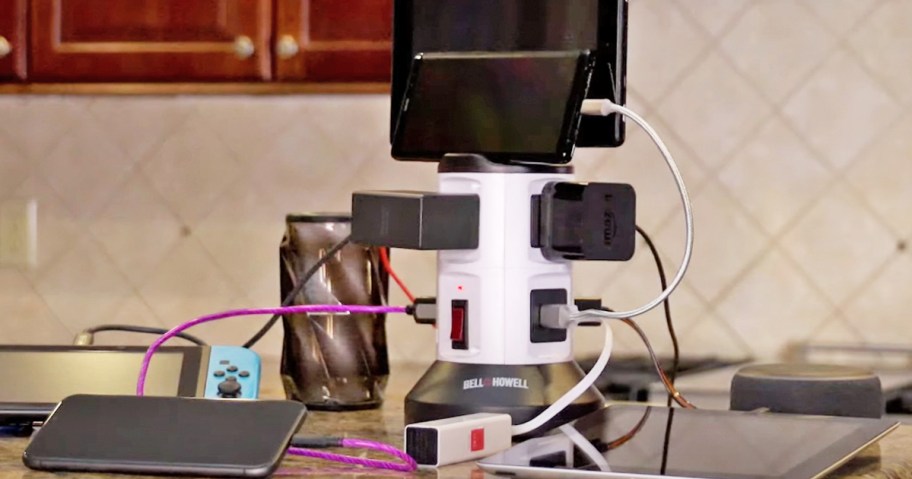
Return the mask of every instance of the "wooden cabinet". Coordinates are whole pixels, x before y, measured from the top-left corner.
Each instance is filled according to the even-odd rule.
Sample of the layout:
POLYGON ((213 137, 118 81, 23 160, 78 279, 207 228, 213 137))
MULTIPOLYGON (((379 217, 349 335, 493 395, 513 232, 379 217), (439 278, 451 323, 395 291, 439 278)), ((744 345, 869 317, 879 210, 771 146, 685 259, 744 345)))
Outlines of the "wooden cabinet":
POLYGON ((0 0, 0 80, 21 80, 25 78, 27 45, 26 32, 26 0, 0 0))
POLYGON ((393 0, 0 0, 0 93, 34 92, 45 93, 241 93, 357 91, 379 92, 388 89, 390 79, 393 0))
POLYGON ((273 0, 30 0, 30 57, 29 80, 38 82, 199 81, 257 81, 271 79, 271 41, 273 14, 273 0))
POLYGON ((391 68, 392 0, 277 0, 275 45, 276 79, 284 81, 328 82, 390 82, 391 68))

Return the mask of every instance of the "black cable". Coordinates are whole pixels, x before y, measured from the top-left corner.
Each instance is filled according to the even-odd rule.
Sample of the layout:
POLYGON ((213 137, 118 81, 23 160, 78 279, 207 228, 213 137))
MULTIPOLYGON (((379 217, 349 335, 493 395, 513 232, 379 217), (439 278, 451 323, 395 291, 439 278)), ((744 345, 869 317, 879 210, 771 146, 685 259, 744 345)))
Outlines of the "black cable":
MULTIPOLYGON (((664 312, 668 331, 672 342, 673 350, 673 358, 672 367, 669 373, 669 378, 673 386, 679 369, 679 345, 671 316, 669 299, 667 297, 663 302, 664 312)), ((659 253, 652 240, 648 235, 638 224, 636 228, 637 233, 641 235, 651 252, 657 266, 661 285, 661 290, 664 291, 667 287, 667 280, 665 271, 659 253)), ((667 400, 667 406, 671 407, 673 398, 669 393, 667 400)))
POLYGON ((673 421, 673 417, 675 413, 675 409, 670 407, 667 411, 668 415, 666 425, 663 442, 662 459, 660 471, 660 475, 666 475, 667 469, 670 446, 670 438, 673 421))
POLYGON ((290 443, 290 447, 295 447, 313 449, 321 449, 342 447, 342 437, 315 437, 299 435, 294 435, 290 443))
MULTIPOLYGON (((298 282, 290 292, 286 296, 282 302, 281 306, 285 307, 291 305, 310 279, 341 250, 351 242, 351 234, 337 243, 331 248, 309 269, 304 273, 298 282)), ((244 348, 251 348, 261 339, 262 339, 275 324, 281 316, 277 314, 271 317, 264 326, 247 341, 243 345, 244 348)))
MULTIPOLYGON (((82 334, 94 335, 95 333, 107 331, 113 331, 148 334, 162 335, 168 332, 168 329, 154 327, 114 324, 107 324, 93 327, 84 330, 82 334)), ((196 336, 186 333, 179 333, 175 336, 201 346, 207 346, 206 342, 196 336)))

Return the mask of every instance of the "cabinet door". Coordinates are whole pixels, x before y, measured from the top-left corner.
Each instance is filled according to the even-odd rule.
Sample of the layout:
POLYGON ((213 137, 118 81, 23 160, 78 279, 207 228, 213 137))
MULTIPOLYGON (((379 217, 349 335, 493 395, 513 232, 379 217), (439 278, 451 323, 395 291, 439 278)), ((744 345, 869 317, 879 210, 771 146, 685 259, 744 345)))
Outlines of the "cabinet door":
POLYGON ((277 0, 277 30, 275 38, 276 73, 279 80, 317 82, 390 82, 391 68, 392 0, 277 0))
POLYGON ((27 46, 25 34, 26 30, 26 0, 0 0, 0 80, 11 80, 24 79, 26 72, 26 56, 27 46))
POLYGON ((269 44, 272 19, 272 0, 31 0, 31 38, 30 81, 244 81, 269 79, 271 70, 269 44))

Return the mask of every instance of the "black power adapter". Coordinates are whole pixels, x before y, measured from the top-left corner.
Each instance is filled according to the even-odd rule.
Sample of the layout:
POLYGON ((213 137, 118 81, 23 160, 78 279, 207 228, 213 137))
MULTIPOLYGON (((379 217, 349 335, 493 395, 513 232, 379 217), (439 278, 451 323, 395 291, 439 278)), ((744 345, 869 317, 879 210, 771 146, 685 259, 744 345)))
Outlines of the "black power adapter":
POLYGON ((401 191, 368 191, 354 193, 352 197, 352 241, 357 244, 419 250, 447 250, 474 249, 478 247, 480 199, 477 195, 462 195, 431 192, 401 191))
POLYGON ((635 248, 636 222, 636 193, 630 184, 602 183, 552 182, 546 185, 541 194, 532 197, 532 246, 540 248, 544 256, 550 260, 577 260, 627 261, 633 256, 635 248))

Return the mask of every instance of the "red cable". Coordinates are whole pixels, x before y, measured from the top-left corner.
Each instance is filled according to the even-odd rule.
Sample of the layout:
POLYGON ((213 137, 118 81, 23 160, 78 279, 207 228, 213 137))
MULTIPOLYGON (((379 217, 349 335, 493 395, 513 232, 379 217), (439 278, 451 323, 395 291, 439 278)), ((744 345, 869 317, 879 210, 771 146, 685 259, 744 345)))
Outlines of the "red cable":
POLYGON ((398 276, 392 268, 386 248, 381 247, 379 250, 379 256, 384 268, 392 279, 394 280, 411 303, 415 303, 415 297, 410 291, 404 283, 398 276))

